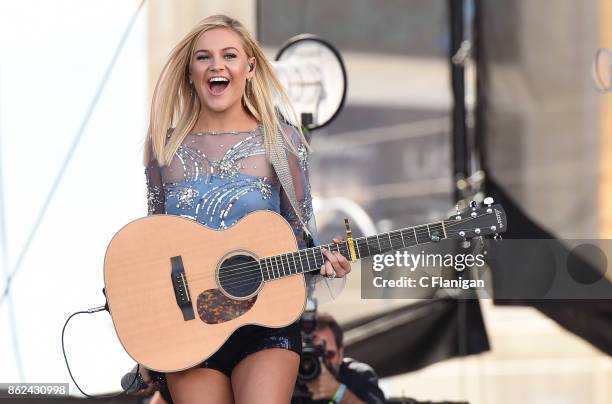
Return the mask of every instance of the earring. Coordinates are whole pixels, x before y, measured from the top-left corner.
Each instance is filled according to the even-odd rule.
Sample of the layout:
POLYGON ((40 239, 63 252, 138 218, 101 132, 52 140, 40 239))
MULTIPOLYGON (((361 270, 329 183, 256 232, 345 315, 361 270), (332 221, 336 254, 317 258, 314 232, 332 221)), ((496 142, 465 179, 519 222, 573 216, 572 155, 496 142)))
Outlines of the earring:
POLYGON ((252 93, 252 85, 251 80, 247 80, 246 91, 246 92, 247 97, 250 97, 252 93))

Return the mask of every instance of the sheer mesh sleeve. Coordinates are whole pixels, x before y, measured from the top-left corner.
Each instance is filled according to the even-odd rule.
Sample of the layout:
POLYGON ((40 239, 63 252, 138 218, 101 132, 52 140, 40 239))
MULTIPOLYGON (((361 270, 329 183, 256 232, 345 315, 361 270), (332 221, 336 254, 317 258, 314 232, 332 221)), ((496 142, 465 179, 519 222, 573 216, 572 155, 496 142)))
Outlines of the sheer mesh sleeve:
MULTIPOLYGON (((308 161, 308 153, 305 145, 301 143, 298 131, 292 127, 285 127, 285 141, 290 142, 297 155, 289 150, 287 152, 288 163, 295 190, 298 207, 308 230, 311 234, 315 245, 320 245, 316 228, 309 178, 308 161)), ((345 287, 346 277, 333 279, 326 278, 315 272, 306 274, 309 299, 316 299, 318 304, 335 299, 345 287)), ((300 249, 307 248, 301 223, 293 208, 285 191, 281 188, 280 203, 280 213, 289 223, 293 229, 300 249)))
POLYGON ((145 173, 147 189, 148 215, 159 214, 165 214, 165 200, 162 180, 161 175, 161 170, 156 159, 152 159, 145 169, 145 173))

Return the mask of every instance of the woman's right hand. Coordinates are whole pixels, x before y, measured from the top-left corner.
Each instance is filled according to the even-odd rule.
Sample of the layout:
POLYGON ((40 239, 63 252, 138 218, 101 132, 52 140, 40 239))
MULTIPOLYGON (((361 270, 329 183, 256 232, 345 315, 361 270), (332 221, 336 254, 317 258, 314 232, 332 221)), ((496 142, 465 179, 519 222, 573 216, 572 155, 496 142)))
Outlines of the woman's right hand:
MULTIPOLYGON (((150 373, 148 369, 141 365, 140 365, 138 369, 143 381, 145 385, 144 387, 138 390, 129 393, 127 394, 138 396, 148 396, 153 395, 155 391, 159 390, 160 386, 159 382, 152 380, 150 373)), ((137 365, 132 369, 131 373, 136 373, 138 365, 137 365)), ((135 381, 134 384, 138 383, 138 381, 135 381)))

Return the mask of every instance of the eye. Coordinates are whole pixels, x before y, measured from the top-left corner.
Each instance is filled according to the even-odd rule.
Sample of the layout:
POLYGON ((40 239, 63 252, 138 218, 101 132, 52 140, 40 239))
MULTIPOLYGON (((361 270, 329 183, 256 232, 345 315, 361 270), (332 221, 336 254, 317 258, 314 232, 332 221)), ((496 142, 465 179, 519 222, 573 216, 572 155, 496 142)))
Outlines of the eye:
POLYGON ((198 60, 203 60, 208 59, 208 56, 206 55, 200 55, 195 59, 198 60))
POLYGON ((225 57, 231 59, 236 58, 236 55, 232 53, 228 54, 226 54, 225 57))

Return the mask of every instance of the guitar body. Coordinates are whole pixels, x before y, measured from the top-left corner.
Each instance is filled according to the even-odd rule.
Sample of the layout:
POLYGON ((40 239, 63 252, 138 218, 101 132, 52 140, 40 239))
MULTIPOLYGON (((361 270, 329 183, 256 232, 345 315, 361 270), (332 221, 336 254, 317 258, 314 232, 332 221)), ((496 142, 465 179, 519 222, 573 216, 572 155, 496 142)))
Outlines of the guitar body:
POLYGON ((134 360, 150 369, 162 372, 173 372, 196 366, 217 351, 236 329, 247 324, 255 324, 271 327, 283 327, 297 320, 304 310, 306 298, 304 275, 299 274, 263 283, 263 273, 256 263, 257 258, 297 251, 297 243, 291 227, 280 215, 270 211, 256 211, 246 216, 232 227, 224 230, 210 229, 190 219, 168 215, 154 215, 135 220, 124 227, 112 238, 107 250, 104 263, 104 280, 109 308, 118 337, 124 348, 134 360))

